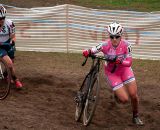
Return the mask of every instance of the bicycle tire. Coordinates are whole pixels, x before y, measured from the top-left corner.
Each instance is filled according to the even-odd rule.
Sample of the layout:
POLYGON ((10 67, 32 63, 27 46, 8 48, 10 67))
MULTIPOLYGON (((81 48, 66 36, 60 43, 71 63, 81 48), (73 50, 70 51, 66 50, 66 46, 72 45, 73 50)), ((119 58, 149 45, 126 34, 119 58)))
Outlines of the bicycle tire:
POLYGON ((83 125, 88 126, 91 121, 93 117, 97 104, 99 97, 100 86, 99 83, 99 78, 98 74, 92 79, 90 88, 88 92, 87 98, 85 104, 83 116, 83 125), (93 101, 94 101, 93 104, 93 105, 92 107, 90 103, 93 101), (93 92, 94 90, 95 88, 95 92, 93 92), (91 110, 89 110, 90 108, 91 106, 91 110))
POLYGON ((89 85, 88 82, 89 76, 87 75, 84 80, 81 86, 79 92, 78 90, 78 94, 81 93, 79 94, 83 94, 82 97, 82 101, 78 102, 76 102, 76 107, 75 116, 75 120, 78 122, 80 119, 83 112, 86 99, 87 93, 87 87, 88 89, 87 85, 89 85))
POLYGON ((1 58, 0 59, 0 100, 1 100, 5 99, 8 95, 10 91, 11 79, 11 73, 9 68, 6 62, 1 58))

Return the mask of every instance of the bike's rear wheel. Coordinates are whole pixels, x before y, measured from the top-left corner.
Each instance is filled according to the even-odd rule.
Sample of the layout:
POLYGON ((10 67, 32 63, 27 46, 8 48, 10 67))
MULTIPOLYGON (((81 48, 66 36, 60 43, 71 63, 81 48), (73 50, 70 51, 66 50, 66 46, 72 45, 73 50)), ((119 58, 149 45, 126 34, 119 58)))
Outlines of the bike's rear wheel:
POLYGON ((92 80, 91 82, 91 86, 90 86, 89 90, 85 104, 84 111, 83 120, 83 124, 86 126, 89 124, 92 119, 93 116, 95 111, 96 107, 99 97, 99 92, 100 88, 99 83, 99 76, 95 76, 92 80))
POLYGON ((88 77, 87 75, 83 82, 81 87, 77 94, 77 97, 75 98, 78 98, 78 101, 76 101, 76 107, 75 116, 75 120, 78 122, 80 119, 83 112, 86 99, 87 93, 87 89, 88 87, 86 86, 90 85, 88 83, 88 77))
POLYGON ((0 59, 0 100, 1 100, 5 99, 8 95, 10 91, 11 77, 10 69, 9 68, 6 62, 1 58, 0 59))

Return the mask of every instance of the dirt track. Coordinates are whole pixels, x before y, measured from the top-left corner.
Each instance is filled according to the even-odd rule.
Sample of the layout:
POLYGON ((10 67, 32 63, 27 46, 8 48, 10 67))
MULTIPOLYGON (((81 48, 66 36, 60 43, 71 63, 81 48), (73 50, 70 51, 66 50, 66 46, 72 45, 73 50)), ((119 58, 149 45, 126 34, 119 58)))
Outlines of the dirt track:
MULTIPOLYGON (((160 116, 160 99, 158 79, 154 74, 150 73, 149 66, 147 61, 135 61, 136 65, 138 69, 135 70, 139 87, 140 103, 141 116, 146 124, 145 126, 139 128, 135 126, 131 123, 131 109, 129 104, 125 105, 116 105, 113 99, 111 99, 111 94, 107 88, 103 78, 101 78, 102 84, 100 95, 100 101, 91 125, 86 128, 80 123, 75 123, 74 118, 75 105, 73 99, 76 92, 80 85, 85 73, 88 69, 89 64, 83 68, 80 65, 82 61, 81 57, 77 55, 70 56, 70 55, 55 53, 46 53, 24 52, 17 52, 16 64, 17 72, 20 77, 25 85, 25 90, 19 91, 12 89, 8 97, 0 103, 0 129, 19 130, 25 129, 44 130, 101 130, 105 129, 112 130, 136 130, 134 129, 147 130, 151 129, 154 130, 158 130, 160 122, 159 118, 160 116), (145 74, 138 72, 143 70, 147 72, 145 74)), ((153 71, 159 71, 156 67, 160 62, 155 62, 149 65, 154 66, 153 71)))

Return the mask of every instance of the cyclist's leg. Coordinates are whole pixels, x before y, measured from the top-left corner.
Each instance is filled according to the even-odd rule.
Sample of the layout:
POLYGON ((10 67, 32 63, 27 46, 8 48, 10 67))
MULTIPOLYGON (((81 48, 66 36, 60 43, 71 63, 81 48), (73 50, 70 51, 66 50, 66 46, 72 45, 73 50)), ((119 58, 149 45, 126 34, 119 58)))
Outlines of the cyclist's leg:
POLYGON ((133 116, 138 116, 138 106, 139 102, 138 104, 139 101, 137 91, 137 86, 135 80, 131 82, 126 84, 126 87, 128 91, 130 98, 131 98, 131 102, 133 110, 133 116))
POLYGON ((11 59, 8 55, 4 55, 6 56, 3 56, 3 58, 7 63, 11 71, 12 78, 15 83, 16 87, 18 88, 22 88, 22 84, 17 77, 15 73, 15 69, 13 63, 11 59))
POLYGON ((8 66, 11 71, 12 66, 12 62, 10 58, 9 58, 6 50, 5 49, 1 49, 0 47, 0 57, 4 59, 8 65, 8 66))
POLYGON ((117 96, 121 103, 127 103, 129 99, 128 96, 128 95, 124 86, 121 87, 115 90, 114 91, 115 96, 117 96))
MULTIPOLYGON (((7 51, 8 55, 12 61, 13 64, 14 62, 15 55, 14 57, 16 49, 15 47, 15 43, 13 44, 12 42, 12 47, 11 48, 8 52, 7 51)), ((16 87, 18 88, 22 88, 22 84, 16 76, 15 83, 16 87)), ((15 70, 13 66, 14 74, 15 77, 15 70)))
POLYGON ((126 88, 128 91, 128 93, 131 99, 132 106, 134 113, 133 111, 134 114, 138 113, 138 99, 137 90, 137 86, 135 80, 135 78, 133 72, 131 68, 124 68, 123 71, 122 79, 124 84, 125 84, 126 88))
POLYGON ((133 111, 133 123, 137 124, 138 125, 144 125, 144 124, 140 118, 139 117, 139 109, 138 108, 139 104, 139 100, 137 92, 137 88, 136 81, 135 80, 131 82, 126 84, 130 98, 131 98, 131 102, 133 111))
POLYGON ((11 73, 13 80, 16 80, 17 79, 15 75, 15 70, 13 66, 13 62, 12 61, 8 55, 4 55, 6 56, 3 56, 3 58, 7 63, 11 71, 11 73))
POLYGON ((138 115, 139 117, 138 113, 139 115, 138 105, 139 107, 139 100, 137 92, 137 86, 134 76, 133 72, 131 68, 128 68, 128 70, 127 68, 125 72, 124 70, 125 74, 126 75, 122 76, 122 77, 124 81, 124 83, 128 92, 129 96, 131 100, 131 102, 133 113, 133 121, 134 123, 139 125, 143 125, 143 122, 139 119, 138 115))

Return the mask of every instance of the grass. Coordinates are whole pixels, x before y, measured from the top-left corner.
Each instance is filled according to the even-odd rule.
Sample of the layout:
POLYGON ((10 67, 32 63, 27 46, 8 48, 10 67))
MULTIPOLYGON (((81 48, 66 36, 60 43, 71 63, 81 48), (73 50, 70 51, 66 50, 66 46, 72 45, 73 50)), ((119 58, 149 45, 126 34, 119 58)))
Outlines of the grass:
POLYGON ((44 7, 66 4, 70 4, 82 6, 92 8, 104 9, 121 10, 125 10, 140 11, 149 12, 156 11, 160 11, 160 0, 44 0, 46 1, 42 0, 35 1, 33 0, 23 0, 23 2, 20 1, 22 0, 13 0, 15 1, 8 0, 4 0, 0 2, 2 3, 0 4, 5 4, 20 7, 28 7, 26 8, 35 7, 44 7), (26 3, 28 4, 23 4, 26 3))
POLYGON ((160 9, 160 1, 158 0, 80 0, 76 2, 75 3, 82 6, 92 7, 90 8, 109 9, 113 9, 124 10, 141 11, 150 12, 155 11, 159 11, 160 9))

